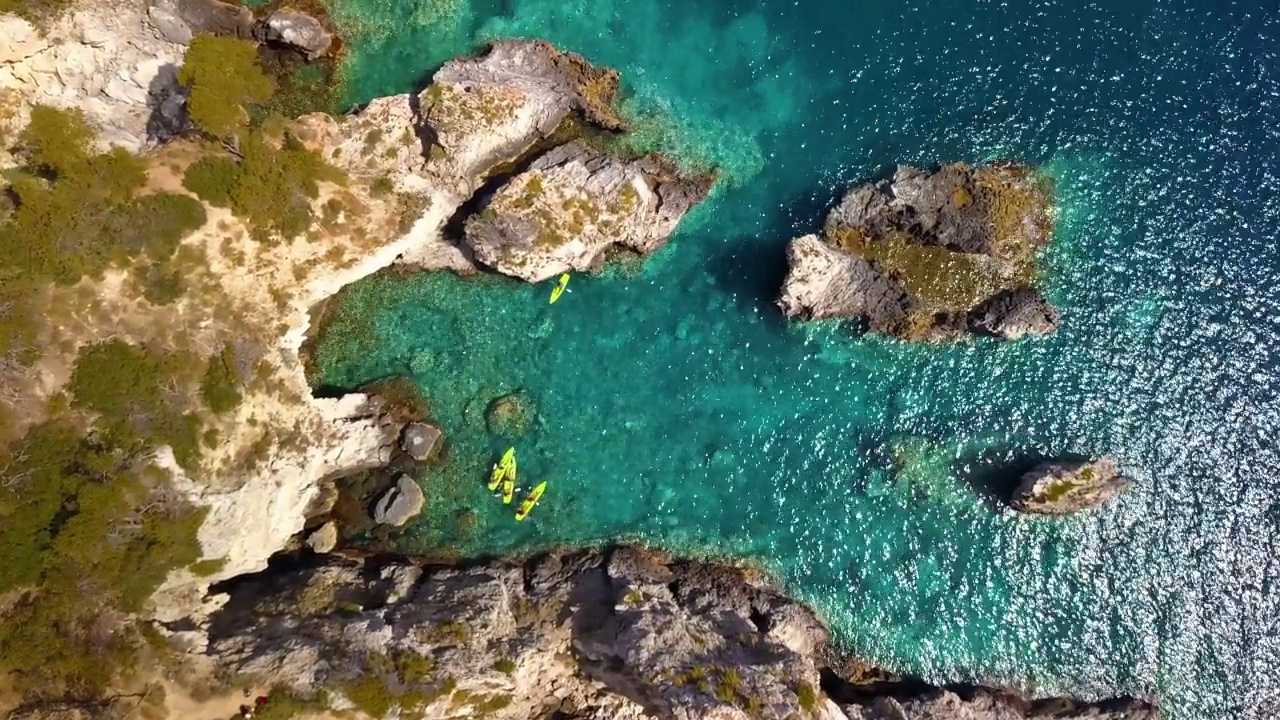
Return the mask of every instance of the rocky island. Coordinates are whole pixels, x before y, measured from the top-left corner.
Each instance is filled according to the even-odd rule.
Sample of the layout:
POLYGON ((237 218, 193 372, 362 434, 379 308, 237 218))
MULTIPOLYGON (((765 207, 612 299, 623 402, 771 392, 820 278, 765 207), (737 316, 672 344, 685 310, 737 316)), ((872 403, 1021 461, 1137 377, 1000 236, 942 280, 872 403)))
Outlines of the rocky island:
MULTIPOLYGON (((454 718, 906 719, 1044 717, 1146 720, 1156 712, 1142 701, 1037 702, 982 688, 940 688, 862 671, 834 650, 817 616, 747 569, 675 560, 633 547, 450 567, 353 551, 333 519, 338 479, 439 456, 440 430, 394 413, 390 399, 368 392, 317 399, 307 381, 304 347, 318 304, 352 282, 391 266, 470 273, 492 270, 530 281, 595 268, 612 253, 647 253, 659 248, 712 181, 663 157, 620 150, 617 73, 540 41, 498 41, 478 55, 446 62, 422 92, 379 98, 350 115, 281 116, 254 42, 289 45, 310 60, 326 55, 337 41, 321 20, 286 8, 264 15, 213 0, 87 3, 36 23, 13 15, 0 16, 0 321, 0 711, 13 720, 151 717, 207 720, 234 715, 246 685, 269 698, 259 717, 454 718)), ((844 211, 814 248, 834 265, 861 260, 892 303, 868 315, 881 331, 935 337, 955 331, 961 305, 971 326, 1011 337, 1045 328, 1049 311, 1014 291, 902 299, 904 277, 877 267, 917 248, 894 233, 915 231, 867 205, 844 211)), ((946 252, 995 257, 977 277, 1030 282, 1022 263, 1043 227, 1010 210, 983 184, 1018 176, 953 170, 947 202, 960 214, 972 206, 1010 226, 1000 241, 930 230, 946 252)), ((392 483, 357 511, 386 526, 405 525, 429 500, 410 474, 386 472, 392 483)), ((801 278, 788 286, 788 312, 824 317, 873 307, 866 287, 854 302, 809 291, 801 278)), ((930 183, 913 175, 893 190, 896 198, 930 183)), ((945 214, 937 201, 907 203, 945 214)))
POLYGON ((1008 162, 972 167, 958 162, 929 173, 910 167, 898 167, 891 180, 864 184, 851 189, 827 218, 822 232, 797 238, 787 247, 789 270, 778 304, 787 316, 802 319, 852 318, 864 322, 871 331, 907 340, 944 341, 973 333, 1012 339, 1052 334, 1057 328, 1059 313, 1036 289, 1035 255, 1051 239, 1053 224, 1051 193, 1046 180, 1029 167, 1008 162))
POLYGON ((1120 474, 1113 459, 1105 458, 1094 462, 1060 461, 1042 463, 1025 473, 1010 500, 1010 504, 1016 511, 1044 515, 1067 515, 1100 507, 1125 491, 1130 482, 1120 474))

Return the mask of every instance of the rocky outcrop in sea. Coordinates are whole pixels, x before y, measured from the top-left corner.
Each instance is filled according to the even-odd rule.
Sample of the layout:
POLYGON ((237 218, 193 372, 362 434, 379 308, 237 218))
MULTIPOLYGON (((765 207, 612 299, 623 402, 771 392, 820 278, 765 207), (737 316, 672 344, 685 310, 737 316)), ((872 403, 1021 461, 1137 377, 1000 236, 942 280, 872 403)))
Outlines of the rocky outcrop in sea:
POLYGON ((851 189, 827 218, 822 232, 793 239, 788 249, 789 270, 778 304, 787 316, 802 319, 853 318, 863 321, 869 330, 908 340, 944 341, 970 334, 987 334, 1009 339, 1052 334, 1057 328, 1059 313, 1037 290, 1036 254, 1053 235, 1053 208, 1049 182, 1030 167, 1009 162, 972 167, 958 162, 929 173, 901 166, 890 180, 864 184, 851 189))
POLYGON ((1127 489, 1129 481, 1121 475, 1114 461, 1106 458, 1093 462, 1079 462, 1059 461, 1042 463, 1024 474, 1009 502, 1016 511, 1045 515, 1067 515, 1099 507, 1107 503, 1127 489))
POLYGON ((709 191, 710 178, 687 178, 675 165, 655 156, 621 160, 595 149, 584 141, 575 141, 542 154, 523 172, 496 192, 483 211, 466 222, 465 239, 479 261, 506 274, 535 283, 567 271, 587 271, 599 268, 610 255, 621 251, 644 255, 661 248, 682 217, 709 191))
POLYGON ((475 264, 534 283, 567 271, 594 270, 613 252, 649 253, 661 247, 684 215, 710 191, 711 177, 683 172, 673 162, 656 155, 639 156, 613 149, 612 139, 627 126, 612 108, 618 96, 617 71, 594 66, 576 54, 563 52, 543 41, 506 40, 493 43, 480 56, 447 62, 421 93, 378 98, 342 124, 323 118, 310 119, 334 161, 352 173, 377 178, 404 194, 426 196, 449 207, 452 218, 444 233, 403 256, 402 263, 420 268, 474 271, 475 264))
POLYGON ((1095 705, 1062 700, 1032 701, 986 688, 940 688, 874 674, 875 682, 840 675, 850 663, 837 661, 827 630, 808 608, 780 594, 759 573, 745 568, 675 560, 645 549, 623 548, 610 551, 556 553, 524 562, 500 561, 469 567, 426 567, 404 560, 314 558, 284 572, 242 579, 229 588, 231 599, 212 619, 209 654, 228 669, 255 676, 305 698, 326 687, 339 707, 354 705, 376 716, 401 708, 430 717, 653 719, 976 720, 1052 717, 1061 720, 1155 720, 1157 711, 1141 701, 1122 699, 1095 705))

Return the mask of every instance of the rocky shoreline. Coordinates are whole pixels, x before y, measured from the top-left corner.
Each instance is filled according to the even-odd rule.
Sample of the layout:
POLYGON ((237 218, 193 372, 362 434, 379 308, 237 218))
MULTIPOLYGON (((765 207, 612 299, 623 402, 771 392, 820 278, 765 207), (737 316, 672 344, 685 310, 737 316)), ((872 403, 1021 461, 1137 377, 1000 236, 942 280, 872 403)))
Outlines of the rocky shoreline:
MULTIPOLYGON (((467 273, 491 270, 534 283, 564 272, 593 270, 614 253, 646 254, 660 248, 686 213, 706 196, 714 178, 683 171, 666 157, 623 153, 613 141, 627 126, 612 110, 618 94, 618 74, 541 41, 494 42, 482 55, 447 62, 422 92, 379 98, 350 116, 309 115, 293 125, 298 139, 354 179, 350 212, 365 225, 264 251, 239 236, 233 244, 210 229, 240 221, 211 207, 209 228, 198 239, 219 294, 260 314, 238 316, 238 332, 250 327, 264 337, 269 392, 246 393, 243 409, 221 421, 222 437, 201 474, 183 472, 165 448, 157 454, 183 499, 207 512, 197 535, 210 571, 176 570, 152 598, 148 616, 197 656, 313 700, 317 688, 331 689, 336 705, 381 718, 399 706, 430 717, 557 718, 817 718, 863 720, 1042 717, 1146 720, 1157 712, 1139 701, 1119 700, 1105 707, 1053 701, 1046 705, 982 689, 947 690, 893 679, 870 685, 849 673, 815 615, 746 569, 679 561, 634 547, 449 568, 421 565, 408 559, 307 554, 282 568, 268 565, 286 546, 330 550, 338 543, 337 526, 313 524, 333 507, 335 479, 392 463, 405 426, 380 399, 362 394, 312 398, 301 355, 314 307, 352 282, 393 265, 467 273)), ((294 46, 310 58, 330 51, 324 28, 289 14, 257 22, 241 8, 184 0, 157 0, 79 7, 41 36, 25 21, 4 17, 0 35, 15 40, 0 51, 0 100, 15 92, 21 103, 0 124, 16 133, 33 103, 82 108, 104 143, 136 150, 153 143, 157 109, 167 119, 162 140, 182 131, 181 95, 173 89, 184 46, 201 29, 294 46)), ((828 222, 825 238, 797 239, 783 305, 789 314, 813 317, 862 314, 878 331, 933 340, 976 329, 1007 337, 1048 332, 1058 316, 1028 287, 995 292, 957 315, 904 296, 892 274, 829 240, 884 219, 869 210, 854 213, 855 190, 828 222), (819 256, 860 271, 859 301, 847 303, 848 283, 804 290, 802 263, 819 256)), ((379 506, 382 522, 403 524, 424 499, 401 481, 379 506)), ((946 242, 947 252, 1000 255, 963 237, 946 242)), ((905 196, 907 184, 936 182, 916 174, 873 192, 905 196)), ((143 317, 123 335, 144 343, 151 318, 143 317)), ((421 427, 420 455, 429 456, 439 435, 421 427)), ((206 321, 202 344, 222 343, 206 321)), ((960 188, 978 181, 946 175, 960 188)), ((0 147, 0 169, 13 163, 0 147)))
POLYGON ((522 562, 507 559, 456 567, 424 566, 403 558, 310 556, 283 563, 279 569, 223 585, 231 600, 211 618, 209 655, 226 668, 261 679, 301 698, 313 698, 317 688, 329 688, 335 708, 354 707, 376 715, 398 707, 428 717, 604 719, 608 718, 892 720, 1001 720, 1020 718, 1155 720, 1158 711, 1143 701, 1125 698, 1090 704, 1061 699, 1028 700, 1004 691, 970 686, 943 688, 885 675, 842 657, 830 643, 829 632, 809 609, 775 590, 761 574, 748 568, 678 560, 635 546, 608 550, 552 553, 522 562))

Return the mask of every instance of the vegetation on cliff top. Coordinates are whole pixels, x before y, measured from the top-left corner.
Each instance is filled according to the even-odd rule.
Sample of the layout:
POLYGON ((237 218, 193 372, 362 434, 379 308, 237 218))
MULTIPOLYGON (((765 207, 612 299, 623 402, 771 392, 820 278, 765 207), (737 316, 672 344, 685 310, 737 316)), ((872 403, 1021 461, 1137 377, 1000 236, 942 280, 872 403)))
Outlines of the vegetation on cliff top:
POLYGON ((0 217, 0 282, 16 278, 73 284, 85 276, 98 277, 110 266, 124 266, 145 253, 153 262, 166 263, 183 237, 206 222, 203 207, 191 197, 167 193, 145 193, 146 167, 142 160, 120 149, 97 154, 90 147, 93 134, 79 111, 59 110, 38 105, 31 112, 31 122, 17 139, 17 149, 26 162, 9 189, 12 208, 7 218, 0 217))
MULTIPOLYGON (((203 444, 217 432, 206 424, 240 404, 244 378, 229 347, 210 354, 176 338, 160 336, 146 343, 128 335, 67 334, 50 316, 52 297, 71 297, 72 287, 93 292, 110 270, 134 274, 147 299, 166 304, 180 299, 186 288, 178 262, 203 261, 203 248, 180 247, 184 239, 208 222, 203 204, 188 194, 153 191, 150 163, 123 150, 95 151, 93 132, 80 112, 35 106, 28 127, 7 141, 22 165, 0 181, 0 437, 0 682, 30 703, 99 702, 143 665, 164 642, 136 614, 174 568, 208 571, 218 559, 201 560, 196 534, 205 515, 172 489, 161 448, 170 448, 179 467, 198 477, 203 444), (67 383, 40 409, 29 400, 18 406, 17 378, 30 383, 40 356, 55 353, 68 357, 67 383), (46 419, 19 434, 17 418, 30 422, 33 412, 46 419)), ((307 213, 291 212, 310 223, 309 204, 322 165, 280 132, 270 132, 219 105, 217 98, 261 99, 263 84, 255 81, 238 50, 221 57, 222 44, 200 40, 190 79, 209 100, 192 111, 223 144, 238 151, 229 197, 258 196, 240 203, 252 223, 267 208, 287 218, 296 203, 308 204, 307 213), (215 62, 247 84, 238 87, 225 76, 200 71, 215 62)), ((269 233, 284 234, 280 223, 265 223, 269 233)))
POLYGON ((194 124, 228 151, 226 155, 209 154, 186 169, 184 187, 212 206, 229 208, 247 223, 259 242, 276 237, 291 239, 302 234, 313 223, 312 202, 318 197, 320 180, 343 183, 342 175, 322 161, 318 154, 304 147, 286 128, 281 117, 269 114, 255 121, 256 110, 271 98, 272 83, 256 62, 255 44, 237 39, 199 36, 192 42, 178 80, 191 88, 191 118, 194 124))

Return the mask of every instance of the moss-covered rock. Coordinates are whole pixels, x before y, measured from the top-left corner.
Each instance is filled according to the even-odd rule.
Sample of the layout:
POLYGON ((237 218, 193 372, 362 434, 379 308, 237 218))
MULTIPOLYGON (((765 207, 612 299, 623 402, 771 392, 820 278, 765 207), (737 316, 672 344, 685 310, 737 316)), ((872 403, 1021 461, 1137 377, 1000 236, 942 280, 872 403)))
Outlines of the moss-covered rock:
POLYGON ((1104 459, 1093 462, 1054 462, 1042 463, 1024 475, 1020 484, 1012 495, 1010 503, 1013 508, 1021 512, 1048 515, 1067 515, 1101 506, 1124 491, 1130 482, 1120 474, 1113 460, 1104 459))
POLYGON ((1052 189, 1048 180, 1026 165, 1003 163, 974 167, 957 163, 928 174, 914 168, 900 167, 891 180, 854 187, 828 216, 822 233, 794 240, 789 252, 790 271, 779 302, 786 315, 808 319, 855 317, 865 319, 871 330, 909 340, 947 340, 969 333, 984 333, 1012 339, 1055 332, 1059 313, 1034 289, 1037 281, 1036 254, 1052 237, 1052 189))

